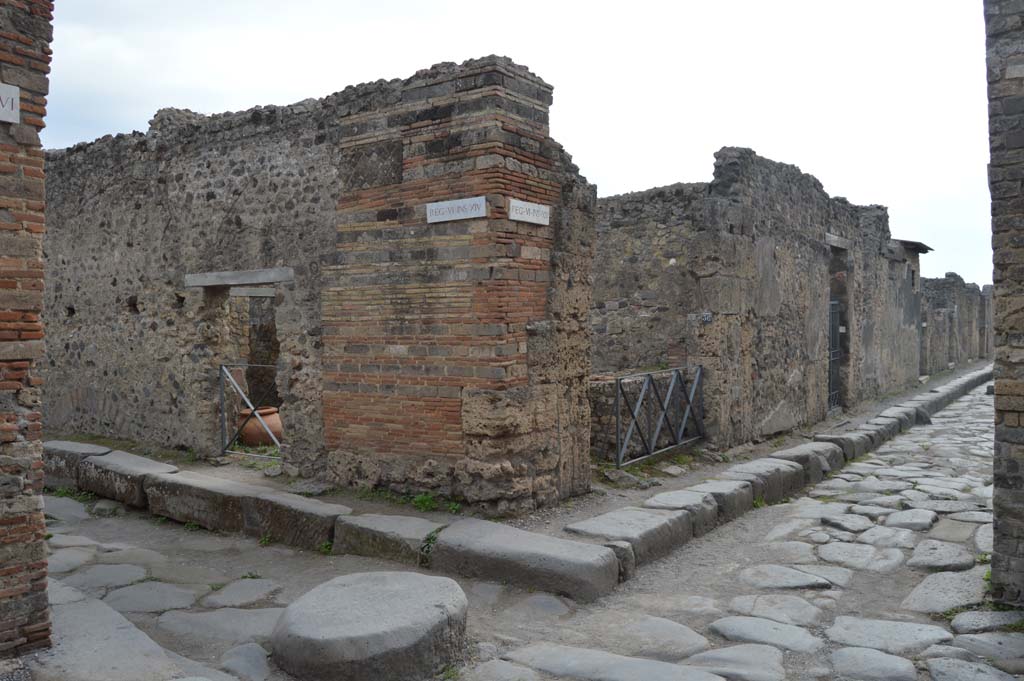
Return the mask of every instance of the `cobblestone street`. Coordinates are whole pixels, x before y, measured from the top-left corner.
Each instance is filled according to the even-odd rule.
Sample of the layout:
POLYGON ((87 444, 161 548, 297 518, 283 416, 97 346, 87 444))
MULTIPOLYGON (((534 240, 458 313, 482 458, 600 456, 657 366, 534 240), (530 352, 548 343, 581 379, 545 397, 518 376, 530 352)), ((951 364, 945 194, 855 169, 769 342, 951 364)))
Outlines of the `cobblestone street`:
MULTIPOLYGON (((933 424, 916 427, 848 466, 791 502, 756 509, 648 565, 610 596, 586 607, 557 596, 484 581, 459 579, 468 597, 472 660, 459 672, 462 679, 714 680, 767 681, 825 679, 910 680, 1007 679, 1024 664, 1024 634, 1016 631, 1024 613, 991 610, 986 601, 987 556, 991 549, 992 399, 982 386, 933 416, 933 424)), ((121 626, 117 646, 132 640, 136 659, 150 674, 165 662, 189 675, 217 681, 290 678, 270 664, 263 649, 282 607, 314 586, 340 573, 409 568, 354 556, 329 556, 161 522, 143 513, 98 518, 74 499, 49 497, 46 504, 52 520, 51 560, 57 641, 66 630, 90 622, 98 637, 85 643, 99 653, 71 657, 96 662, 98 675, 108 667, 99 615, 119 610, 136 626, 121 626)), ((45 652, 33 666, 38 679, 57 679, 65 671, 48 663, 45 652)))

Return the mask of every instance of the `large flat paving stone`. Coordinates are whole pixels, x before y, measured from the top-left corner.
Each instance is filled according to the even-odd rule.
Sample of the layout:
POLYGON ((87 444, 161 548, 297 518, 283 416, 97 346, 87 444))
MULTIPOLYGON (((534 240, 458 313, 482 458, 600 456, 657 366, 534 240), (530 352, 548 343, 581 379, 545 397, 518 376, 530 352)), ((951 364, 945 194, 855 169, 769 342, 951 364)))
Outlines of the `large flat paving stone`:
POLYGON ((604 645, 614 652, 633 657, 641 657, 671 662, 678 661, 691 655, 708 649, 711 645, 706 638, 687 626, 661 617, 642 615, 622 620, 622 616, 617 612, 614 619, 622 621, 613 624, 606 622, 604 631, 611 633, 604 645))
POLYGON ((352 515, 340 515, 336 518, 332 553, 337 554, 348 554, 389 559, 414 565, 420 561, 420 551, 428 537, 442 529, 445 525, 417 517, 394 515, 365 514, 356 516, 352 515))
POLYGON ((784 563, 799 564, 816 563, 818 559, 814 551, 814 545, 800 541, 784 541, 780 542, 772 542, 761 545, 761 552, 760 559, 770 561, 774 563, 784 563))
POLYGON ((181 671, 156 643, 115 610, 95 599, 86 599, 52 607, 53 647, 24 658, 36 681, 166 681, 184 676, 181 671))
POLYGON ((862 532, 876 526, 874 521, 869 518, 856 514, 840 514, 822 517, 821 522, 825 525, 837 528, 847 532, 856 533, 862 532))
POLYGON ((223 608, 205 612, 193 612, 176 610, 168 611, 158 617, 157 626, 164 633, 181 638, 195 645, 206 645, 212 640, 225 644, 239 644, 251 641, 262 643, 269 639, 274 627, 284 610, 279 608, 248 609, 223 608))
POLYGON ((474 519, 458 520, 440 532, 430 555, 430 564, 434 569, 501 582, 506 581, 527 587, 565 595, 578 601, 591 601, 611 592, 618 582, 619 564, 614 552, 610 548, 528 532, 497 523, 474 519))
POLYGON ((981 565, 966 571, 954 572, 940 572, 929 575, 905 598, 901 605, 903 609, 926 613, 941 613, 954 608, 976 605, 984 601, 987 590, 984 578, 988 570, 987 566, 981 565))
POLYGON ((897 548, 879 549, 869 545, 844 542, 832 542, 817 547, 818 556, 823 560, 857 570, 866 570, 878 572, 891 572, 900 566, 905 558, 902 552, 897 548))
POLYGON ((827 579, 793 568, 777 565, 768 564, 748 567, 740 571, 740 580, 752 587, 764 589, 828 589, 833 586, 827 579))
POLYGON ((932 658, 927 661, 927 667, 933 681, 1014 681, 1015 677, 1001 671, 983 663, 947 658, 932 658))
POLYGON ((288 606, 276 625, 271 640, 274 660, 282 669, 300 678, 333 681, 341 668, 349 678, 385 681, 416 681, 440 671, 463 658, 466 643, 465 633, 468 602, 460 587, 452 579, 402 572, 370 572, 337 577, 314 588, 288 606))
POLYGON ((665 555, 688 541, 692 538, 692 520, 688 512, 626 507, 565 526, 567 532, 602 541, 625 541, 632 546, 636 562, 639 565, 665 555))
POLYGON ((975 532, 978 528, 977 524, 955 521, 947 517, 941 519, 931 530, 928 534, 929 538, 942 541, 959 542, 966 542, 970 540, 975 532))
POLYGON ((45 515, 68 523, 72 523, 90 518, 88 511, 85 505, 71 498, 43 495, 44 503, 43 510, 45 515))
POLYGON ((91 456, 102 456, 112 451, 109 447, 70 441, 57 441, 45 441, 43 447, 44 479, 45 486, 51 489, 72 488, 77 488, 79 466, 82 460, 91 456))
POLYGON ((957 635, 952 644, 969 651, 982 658, 993 661, 996 665, 1009 660, 1019 660, 1024 659, 1024 634, 1013 632, 990 632, 986 633, 957 635))
POLYGON ((692 656, 686 660, 686 665, 701 668, 724 677, 732 681, 785 681, 786 676, 783 664, 783 652, 774 647, 761 644, 741 644, 708 651, 692 656))
POLYGON ((969 569, 975 565, 975 555, 962 546, 964 545, 930 539, 923 541, 916 547, 912 556, 907 562, 907 566, 932 570, 947 570, 952 571, 969 569))
POLYGON ((718 507, 715 498, 712 494, 687 490, 678 490, 658 494, 644 501, 643 507, 662 510, 687 511, 692 518, 693 536, 702 536, 713 529, 718 523, 718 507))
POLYGON ((973 502, 968 501, 946 500, 911 500, 906 503, 907 508, 930 510, 940 514, 948 514, 972 511, 985 510, 983 505, 973 502))
POLYGON ((95 547, 72 547, 55 550, 48 558, 48 571, 52 574, 58 574, 70 572, 94 560, 97 554, 95 547))
POLYGON ((870 648, 847 647, 834 651, 831 656, 834 674, 839 678, 854 681, 916 681, 917 675, 916 668, 910 660, 870 648))
POLYGON ((718 513, 719 523, 728 522, 742 515, 752 508, 754 498, 752 485, 748 482, 736 480, 710 480, 686 489, 689 491, 712 494, 718 507, 718 513))
POLYGON ((732 641, 767 644, 787 650, 804 653, 812 653, 818 650, 824 645, 823 641, 802 628, 758 617, 730 616, 712 622, 708 627, 717 634, 732 641))
POLYGON ((839 587, 844 587, 848 586, 853 577, 853 571, 847 568, 831 565, 795 565, 794 569, 819 577, 826 580, 839 587))
POLYGON ((91 592, 130 585, 146 578, 146 570, 139 566, 123 564, 114 564, 110 565, 95 565, 83 568, 64 578, 63 582, 69 586, 91 592))
POLYGON ((974 542, 975 546, 979 552, 988 553, 992 553, 994 548, 994 536, 992 524, 987 524, 979 527, 976 531, 974 538, 974 542))
POLYGON ((938 514, 934 511, 923 509, 909 509, 911 510, 899 511, 886 517, 884 522, 886 527, 901 528, 917 531, 921 531, 929 529, 938 520, 938 514))
POLYGON ((250 605, 267 599, 280 590, 281 586, 272 580, 262 579, 241 579, 230 583, 205 597, 202 602, 203 606, 212 608, 229 607, 241 607, 250 605))
POLYGON ((462 675, 460 679, 467 681, 540 681, 538 674, 529 668, 502 660, 491 660, 478 665, 462 675))
POLYGON ((147 499, 144 488, 146 476, 162 474, 173 474, 178 471, 177 467, 125 452, 115 450, 101 456, 93 456, 83 459, 79 466, 78 487, 108 499, 112 499, 136 508, 147 508, 147 499))
POLYGON ((951 623, 952 629, 958 634, 971 634, 988 632, 1021 622, 1024 618, 1024 611, 993 611, 984 610, 963 612, 955 616, 951 623))
POLYGON ((868 544, 877 548, 913 548, 919 537, 910 529, 881 526, 875 526, 862 533, 857 537, 856 542, 868 544))
POLYGON ((942 643, 953 640, 953 635, 941 627, 917 623, 839 616, 825 633, 829 639, 843 646, 873 648, 897 655, 904 655, 922 650, 933 644, 942 643))
POLYGON ((724 681, 723 677, 700 669, 648 659, 623 656, 596 650, 571 647, 547 643, 538 643, 509 652, 503 657, 507 660, 530 667, 545 674, 560 678, 590 681, 691 681, 724 681))
POLYGON ((202 593, 209 590, 209 586, 187 588, 182 586, 155 581, 149 581, 117 589, 111 592, 103 599, 106 604, 120 612, 160 612, 191 607, 202 593))
POLYGON ((749 595, 733 598, 730 604, 730 609, 740 614, 750 616, 769 619, 786 624, 801 626, 811 626, 817 624, 823 615, 822 610, 803 599, 797 596, 782 594, 767 594, 765 595, 749 595))

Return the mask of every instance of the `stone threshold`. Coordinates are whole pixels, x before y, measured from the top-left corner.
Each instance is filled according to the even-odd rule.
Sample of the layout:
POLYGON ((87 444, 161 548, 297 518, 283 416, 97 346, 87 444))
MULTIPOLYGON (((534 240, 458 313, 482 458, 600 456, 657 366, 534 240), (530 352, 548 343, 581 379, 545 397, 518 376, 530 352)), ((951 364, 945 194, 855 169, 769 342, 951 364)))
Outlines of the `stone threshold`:
POLYGON ((757 507, 781 502, 818 483, 850 462, 878 448, 887 441, 916 425, 930 423, 930 417, 973 389, 991 380, 993 373, 990 365, 885 409, 868 421, 849 430, 816 434, 812 442, 772 452, 766 457, 738 464, 697 485, 654 495, 638 506, 625 507, 567 525, 565 531, 590 541, 602 543, 615 551, 620 563, 620 581, 630 579, 638 566, 664 556, 696 537, 701 536, 757 507))
POLYGON ((566 531, 579 536, 582 542, 540 534, 481 519, 465 518, 444 524, 413 516, 354 513, 351 508, 253 484, 231 481, 190 471, 130 453, 78 442, 52 441, 44 443, 45 484, 49 487, 78 489, 184 523, 194 524, 209 530, 240 533, 309 550, 381 558, 453 574, 496 581, 552 592, 583 602, 597 600, 634 575, 637 566, 656 559, 759 506, 783 501, 918 423, 927 422, 932 415, 993 376, 989 366, 889 408, 853 431, 818 434, 815 441, 775 452, 768 457, 735 465, 711 479, 686 489, 656 494, 638 507, 627 507, 566 526, 566 531))

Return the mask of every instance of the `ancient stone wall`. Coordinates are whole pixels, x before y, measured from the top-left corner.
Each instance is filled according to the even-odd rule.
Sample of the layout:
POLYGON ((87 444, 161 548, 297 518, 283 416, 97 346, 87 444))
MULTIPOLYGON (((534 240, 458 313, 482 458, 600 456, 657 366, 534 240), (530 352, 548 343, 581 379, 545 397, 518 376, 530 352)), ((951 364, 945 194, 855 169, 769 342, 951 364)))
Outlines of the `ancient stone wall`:
POLYGON ((918 376, 920 296, 918 249, 890 239, 886 210, 878 206, 861 207, 827 195, 818 181, 795 167, 763 159, 748 149, 724 148, 717 155, 712 183, 682 184, 599 200, 593 320, 595 371, 618 372, 691 364, 705 367, 704 395, 710 434, 719 445, 730 446, 820 420, 828 409, 829 301, 834 297, 842 307, 842 346, 845 359, 840 380, 841 402, 848 405, 911 384, 918 376))
POLYGON ((948 273, 942 278, 923 278, 924 303, 922 307, 921 350, 920 374, 931 375, 980 358, 991 356, 991 319, 990 300, 977 285, 966 283, 957 273, 948 273))
POLYGON ((0 105, 20 118, 20 122, 0 122, 0 657, 49 645, 51 629, 47 596, 46 527, 43 513, 40 384, 39 364, 43 358, 44 332, 40 318, 43 302, 44 162, 38 132, 44 125, 50 55, 52 3, 45 0, 0 3, 0 83, 19 88, 20 111, 11 103, 9 89, 0 92, 0 105))
POLYGON ((991 191, 994 264, 994 314, 996 434, 994 468, 994 551, 991 562, 991 582, 993 594, 998 600, 1018 606, 1024 604, 1024 269, 1024 160, 1024 5, 1018 0, 985 0, 990 146, 989 186, 991 191))
POLYGON ((273 321, 279 343, 276 375, 290 471, 344 482, 442 492, 500 511, 543 504, 586 489, 588 325, 594 191, 548 134, 547 115, 553 89, 527 70, 499 57, 441 65, 402 80, 358 85, 320 100, 207 117, 181 110, 158 111, 148 132, 110 137, 49 154, 48 200, 54 226, 47 240, 47 260, 53 283, 46 298, 50 330, 48 416, 55 429, 98 432, 210 454, 217 444, 216 370, 219 363, 239 361, 239 339, 226 288, 184 289, 185 273, 292 267, 295 281, 277 285, 273 321), (484 195, 487 210, 477 219, 427 222, 426 203, 484 195), (512 198, 552 207, 549 225, 508 219, 512 198))

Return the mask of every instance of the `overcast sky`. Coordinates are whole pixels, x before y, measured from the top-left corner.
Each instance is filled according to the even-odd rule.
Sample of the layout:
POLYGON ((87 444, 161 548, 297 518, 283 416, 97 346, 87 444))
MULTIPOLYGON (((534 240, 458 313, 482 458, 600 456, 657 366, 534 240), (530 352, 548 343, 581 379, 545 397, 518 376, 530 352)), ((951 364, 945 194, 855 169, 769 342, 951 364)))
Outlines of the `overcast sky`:
POLYGON ((819 178, 830 195, 889 206, 893 237, 925 241, 937 251, 922 258, 925 277, 956 271, 978 284, 991 282, 984 36, 981 2, 964 0, 691 0, 588 2, 518 0, 514 2, 266 0, 71 0, 57 3, 51 93, 44 144, 55 149, 115 132, 144 131, 156 109, 171 106, 212 113, 323 96, 363 81, 407 76, 434 63, 500 53, 524 64, 556 88, 550 130, 604 196, 682 181, 709 181, 715 151, 723 146, 746 146, 769 158, 794 164, 819 178))

